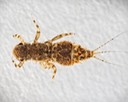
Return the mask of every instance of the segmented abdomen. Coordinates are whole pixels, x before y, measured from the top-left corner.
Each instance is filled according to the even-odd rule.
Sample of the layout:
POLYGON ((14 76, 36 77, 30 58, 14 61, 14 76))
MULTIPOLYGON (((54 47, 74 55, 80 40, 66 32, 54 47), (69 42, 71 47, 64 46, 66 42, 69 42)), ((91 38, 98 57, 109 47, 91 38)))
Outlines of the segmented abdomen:
POLYGON ((75 63, 79 63, 78 62, 86 59, 91 57, 90 53, 92 52, 88 50, 86 50, 79 45, 71 44, 73 43, 66 41, 62 41, 64 42, 61 42, 53 44, 52 49, 52 53, 51 57, 52 55, 52 60, 59 63, 63 65, 71 65, 75 63))
POLYGON ((53 44, 52 49, 52 60, 59 63, 63 65, 71 65, 72 61, 71 63, 71 58, 72 50, 73 46, 72 43, 65 41, 57 43, 55 43, 53 44))

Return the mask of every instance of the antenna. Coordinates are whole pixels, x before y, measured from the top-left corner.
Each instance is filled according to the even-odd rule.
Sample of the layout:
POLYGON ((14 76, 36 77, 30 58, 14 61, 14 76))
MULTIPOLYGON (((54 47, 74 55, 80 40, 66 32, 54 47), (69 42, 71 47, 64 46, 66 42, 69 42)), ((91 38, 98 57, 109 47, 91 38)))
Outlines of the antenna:
POLYGON ((125 65, 115 64, 117 63, 112 63, 106 60, 98 58, 99 57, 94 56, 92 57, 98 60, 112 65, 121 66, 121 67, 125 65))
POLYGON ((128 53, 128 51, 101 51, 97 52, 94 52, 94 54, 98 54, 105 53, 119 53, 117 52, 122 53, 128 53))
POLYGON ((123 32, 122 32, 118 34, 117 35, 106 42, 98 47, 99 48, 97 48, 92 51, 95 51, 101 48, 110 42, 113 41, 113 40, 121 35, 127 31, 123 32))

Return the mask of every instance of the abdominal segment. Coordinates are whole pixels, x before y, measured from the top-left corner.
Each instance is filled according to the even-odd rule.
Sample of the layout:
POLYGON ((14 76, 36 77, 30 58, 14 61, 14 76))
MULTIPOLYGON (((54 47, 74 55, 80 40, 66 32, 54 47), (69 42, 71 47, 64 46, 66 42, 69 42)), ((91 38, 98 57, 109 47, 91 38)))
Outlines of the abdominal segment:
POLYGON ((76 63, 80 63, 79 62, 92 57, 93 56, 90 56, 91 51, 88 50, 83 48, 79 45, 71 44, 73 43, 66 41, 62 41, 64 42, 61 42, 53 44, 52 49, 52 59, 54 62, 58 62, 60 64, 65 65, 69 66, 67 65, 72 65, 76 63))
POLYGON ((65 41, 61 42, 53 44, 52 51, 52 57, 53 61, 60 63, 58 64, 67 65, 71 65, 72 63, 72 59, 71 61, 72 55, 71 57, 72 53, 72 49, 73 45, 69 42, 68 41, 65 41))

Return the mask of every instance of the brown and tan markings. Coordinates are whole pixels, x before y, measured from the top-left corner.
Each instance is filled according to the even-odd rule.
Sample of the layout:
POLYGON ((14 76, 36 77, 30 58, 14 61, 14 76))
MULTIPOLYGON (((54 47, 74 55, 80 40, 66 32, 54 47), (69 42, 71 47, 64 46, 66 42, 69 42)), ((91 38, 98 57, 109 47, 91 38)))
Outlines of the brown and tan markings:
POLYGON ((12 62, 14 63, 15 67, 19 67, 18 68, 22 67, 25 61, 29 60, 33 60, 39 62, 41 66, 42 66, 45 68, 51 69, 53 70, 53 74, 52 78, 53 80, 55 76, 57 71, 56 66, 52 63, 57 62, 62 65, 69 66, 84 60, 91 58, 95 58, 103 62, 109 63, 110 64, 114 64, 105 60, 99 59, 101 58, 96 57, 96 54, 98 54, 111 52, 113 51, 101 51, 97 52, 97 50, 98 50, 102 47, 108 43, 113 40, 121 34, 119 34, 112 38, 108 41, 102 45, 101 45, 97 48, 93 50, 92 51, 82 47, 80 45, 74 44, 68 41, 63 41, 55 43, 53 42, 63 37, 73 35, 73 33, 66 33, 60 34, 56 36, 50 40, 49 40, 45 42, 38 42, 38 40, 40 36, 40 29, 35 20, 33 20, 33 21, 35 25, 37 30, 36 33, 33 43, 29 43, 25 42, 23 38, 18 34, 14 34, 16 35, 12 36, 16 38, 21 42, 15 46, 13 50, 13 54, 19 62, 17 65, 13 59, 12 62))

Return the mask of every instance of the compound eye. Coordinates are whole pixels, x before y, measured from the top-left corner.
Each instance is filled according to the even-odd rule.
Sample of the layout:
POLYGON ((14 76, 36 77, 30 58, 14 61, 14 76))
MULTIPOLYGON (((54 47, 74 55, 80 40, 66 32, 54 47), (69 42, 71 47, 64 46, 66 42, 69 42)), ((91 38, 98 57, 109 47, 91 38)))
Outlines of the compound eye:
POLYGON ((23 45, 23 43, 19 43, 18 45, 23 45))
POLYGON ((25 60, 21 58, 20 61, 24 61, 25 60))

